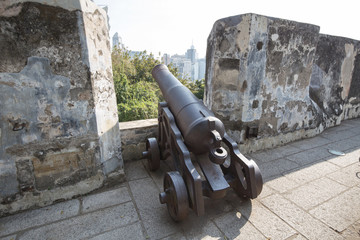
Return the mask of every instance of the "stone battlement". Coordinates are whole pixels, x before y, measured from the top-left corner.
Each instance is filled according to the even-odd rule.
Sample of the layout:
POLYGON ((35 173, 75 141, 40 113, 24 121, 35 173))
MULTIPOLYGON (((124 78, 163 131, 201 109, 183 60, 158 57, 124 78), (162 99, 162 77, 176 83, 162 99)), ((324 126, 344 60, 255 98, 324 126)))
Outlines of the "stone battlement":
POLYGON ((5 0, 0 3, 1 52, 0 63, 0 190, 0 216, 6 214, 29 208, 47 205, 57 201, 71 198, 80 194, 85 194, 115 180, 120 181, 124 180, 123 163, 120 150, 121 146, 116 101, 112 76, 111 53, 106 12, 90 1, 83 0, 71 1, 43 1, 5 0))
MULTIPOLYGON (((0 54, 0 216, 22 210, 46 205, 90 192, 103 186, 118 183, 124 180, 123 162, 142 158, 141 154, 145 149, 145 142, 148 137, 155 137, 157 133, 157 119, 121 123, 119 128, 116 100, 112 74, 111 53, 106 12, 88 0, 65 1, 25 0, 5 0, 0 3, 0 54)), ((217 20, 208 39, 205 103, 225 124, 226 130, 240 145, 244 153, 272 147, 318 134, 326 128, 338 125, 344 120, 360 116, 360 42, 354 40, 320 34, 318 26, 251 14, 246 14, 217 20)))
POLYGON ((318 134, 326 128, 339 125, 342 120, 360 117, 360 94, 359 87, 360 81, 359 66, 360 52, 360 41, 344 38, 319 34, 320 27, 314 25, 252 14, 244 14, 217 20, 214 25, 208 39, 206 73, 205 104, 224 122, 230 136, 243 146, 244 151, 252 151, 271 147, 318 134))

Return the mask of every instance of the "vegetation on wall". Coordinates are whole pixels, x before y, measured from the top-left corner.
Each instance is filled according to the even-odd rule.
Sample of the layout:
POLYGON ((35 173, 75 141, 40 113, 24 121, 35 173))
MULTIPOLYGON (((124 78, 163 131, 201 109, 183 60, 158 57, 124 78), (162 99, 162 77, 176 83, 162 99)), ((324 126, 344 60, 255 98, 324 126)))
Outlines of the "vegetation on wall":
MULTIPOLYGON (((152 77, 151 72, 154 66, 161 63, 154 56, 152 53, 149 54, 145 51, 136 54, 131 57, 130 50, 115 48, 112 53, 112 58, 113 76, 117 101, 118 107, 119 122, 155 118, 157 117, 158 102, 164 101, 160 90, 156 82, 152 77)), ((169 65, 169 70, 187 87, 200 99, 203 99, 204 89, 204 79, 195 81, 192 81, 188 79, 181 79, 177 69, 171 65, 169 65)))

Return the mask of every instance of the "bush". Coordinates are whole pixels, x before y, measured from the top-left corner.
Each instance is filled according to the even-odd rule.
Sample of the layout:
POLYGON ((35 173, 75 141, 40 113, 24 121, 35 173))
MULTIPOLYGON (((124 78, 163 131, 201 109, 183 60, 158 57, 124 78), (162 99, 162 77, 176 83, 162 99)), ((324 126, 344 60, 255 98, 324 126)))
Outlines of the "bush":
MULTIPOLYGON (((146 51, 141 52, 131 57, 130 50, 115 48, 112 53, 113 75, 115 90, 118 106, 119 122, 144 119, 155 118, 157 117, 158 102, 164 101, 160 90, 157 84, 150 74, 154 66, 155 66, 161 63, 151 54, 147 54, 146 51)), ((194 82, 190 81, 187 79, 179 79, 179 74, 176 68, 169 64, 169 69, 172 73, 176 77, 196 95, 199 99, 203 99, 204 87, 204 80, 198 80, 194 82)))

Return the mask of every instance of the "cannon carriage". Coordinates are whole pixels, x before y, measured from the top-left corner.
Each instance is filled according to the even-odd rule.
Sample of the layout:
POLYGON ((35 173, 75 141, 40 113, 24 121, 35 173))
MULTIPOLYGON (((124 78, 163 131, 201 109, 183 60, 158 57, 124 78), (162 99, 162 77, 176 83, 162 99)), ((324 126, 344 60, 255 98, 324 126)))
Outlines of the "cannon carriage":
POLYGON ((159 103, 158 114, 158 139, 149 138, 146 143, 146 151, 142 154, 147 158, 150 171, 156 171, 160 166, 160 160, 171 159, 174 170, 166 173, 164 177, 164 191, 159 194, 160 202, 167 205, 168 211, 173 220, 180 221, 186 218, 190 208, 199 216, 204 214, 204 197, 219 199, 225 196, 227 191, 231 188, 241 197, 256 198, 262 190, 263 180, 259 169, 256 163, 241 154, 235 141, 230 138, 225 131, 224 125, 209 109, 172 75, 165 65, 157 65, 152 71, 152 75, 159 85, 166 102, 159 103), (194 166, 198 165, 200 169, 194 166))

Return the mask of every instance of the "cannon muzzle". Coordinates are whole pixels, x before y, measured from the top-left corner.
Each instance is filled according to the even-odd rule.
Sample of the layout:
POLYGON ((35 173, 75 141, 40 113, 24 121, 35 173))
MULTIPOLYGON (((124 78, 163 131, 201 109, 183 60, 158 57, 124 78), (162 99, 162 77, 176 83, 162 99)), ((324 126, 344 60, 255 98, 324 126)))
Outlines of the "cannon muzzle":
POLYGON ((227 151, 219 145, 220 144, 225 133, 225 128, 222 122, 210 111, 207 108, 203 103, 170 72, 166 65, 161 64, 154 67, 152 71, 152 75, 157 82, 168 105, 175 118, 176 123, 180 130, 184 139, 184 141, 189 150, 196 154, 200 154, 208 152, 211 160, 215 163, 222 164, 225 160, 227 156, 227 151))

